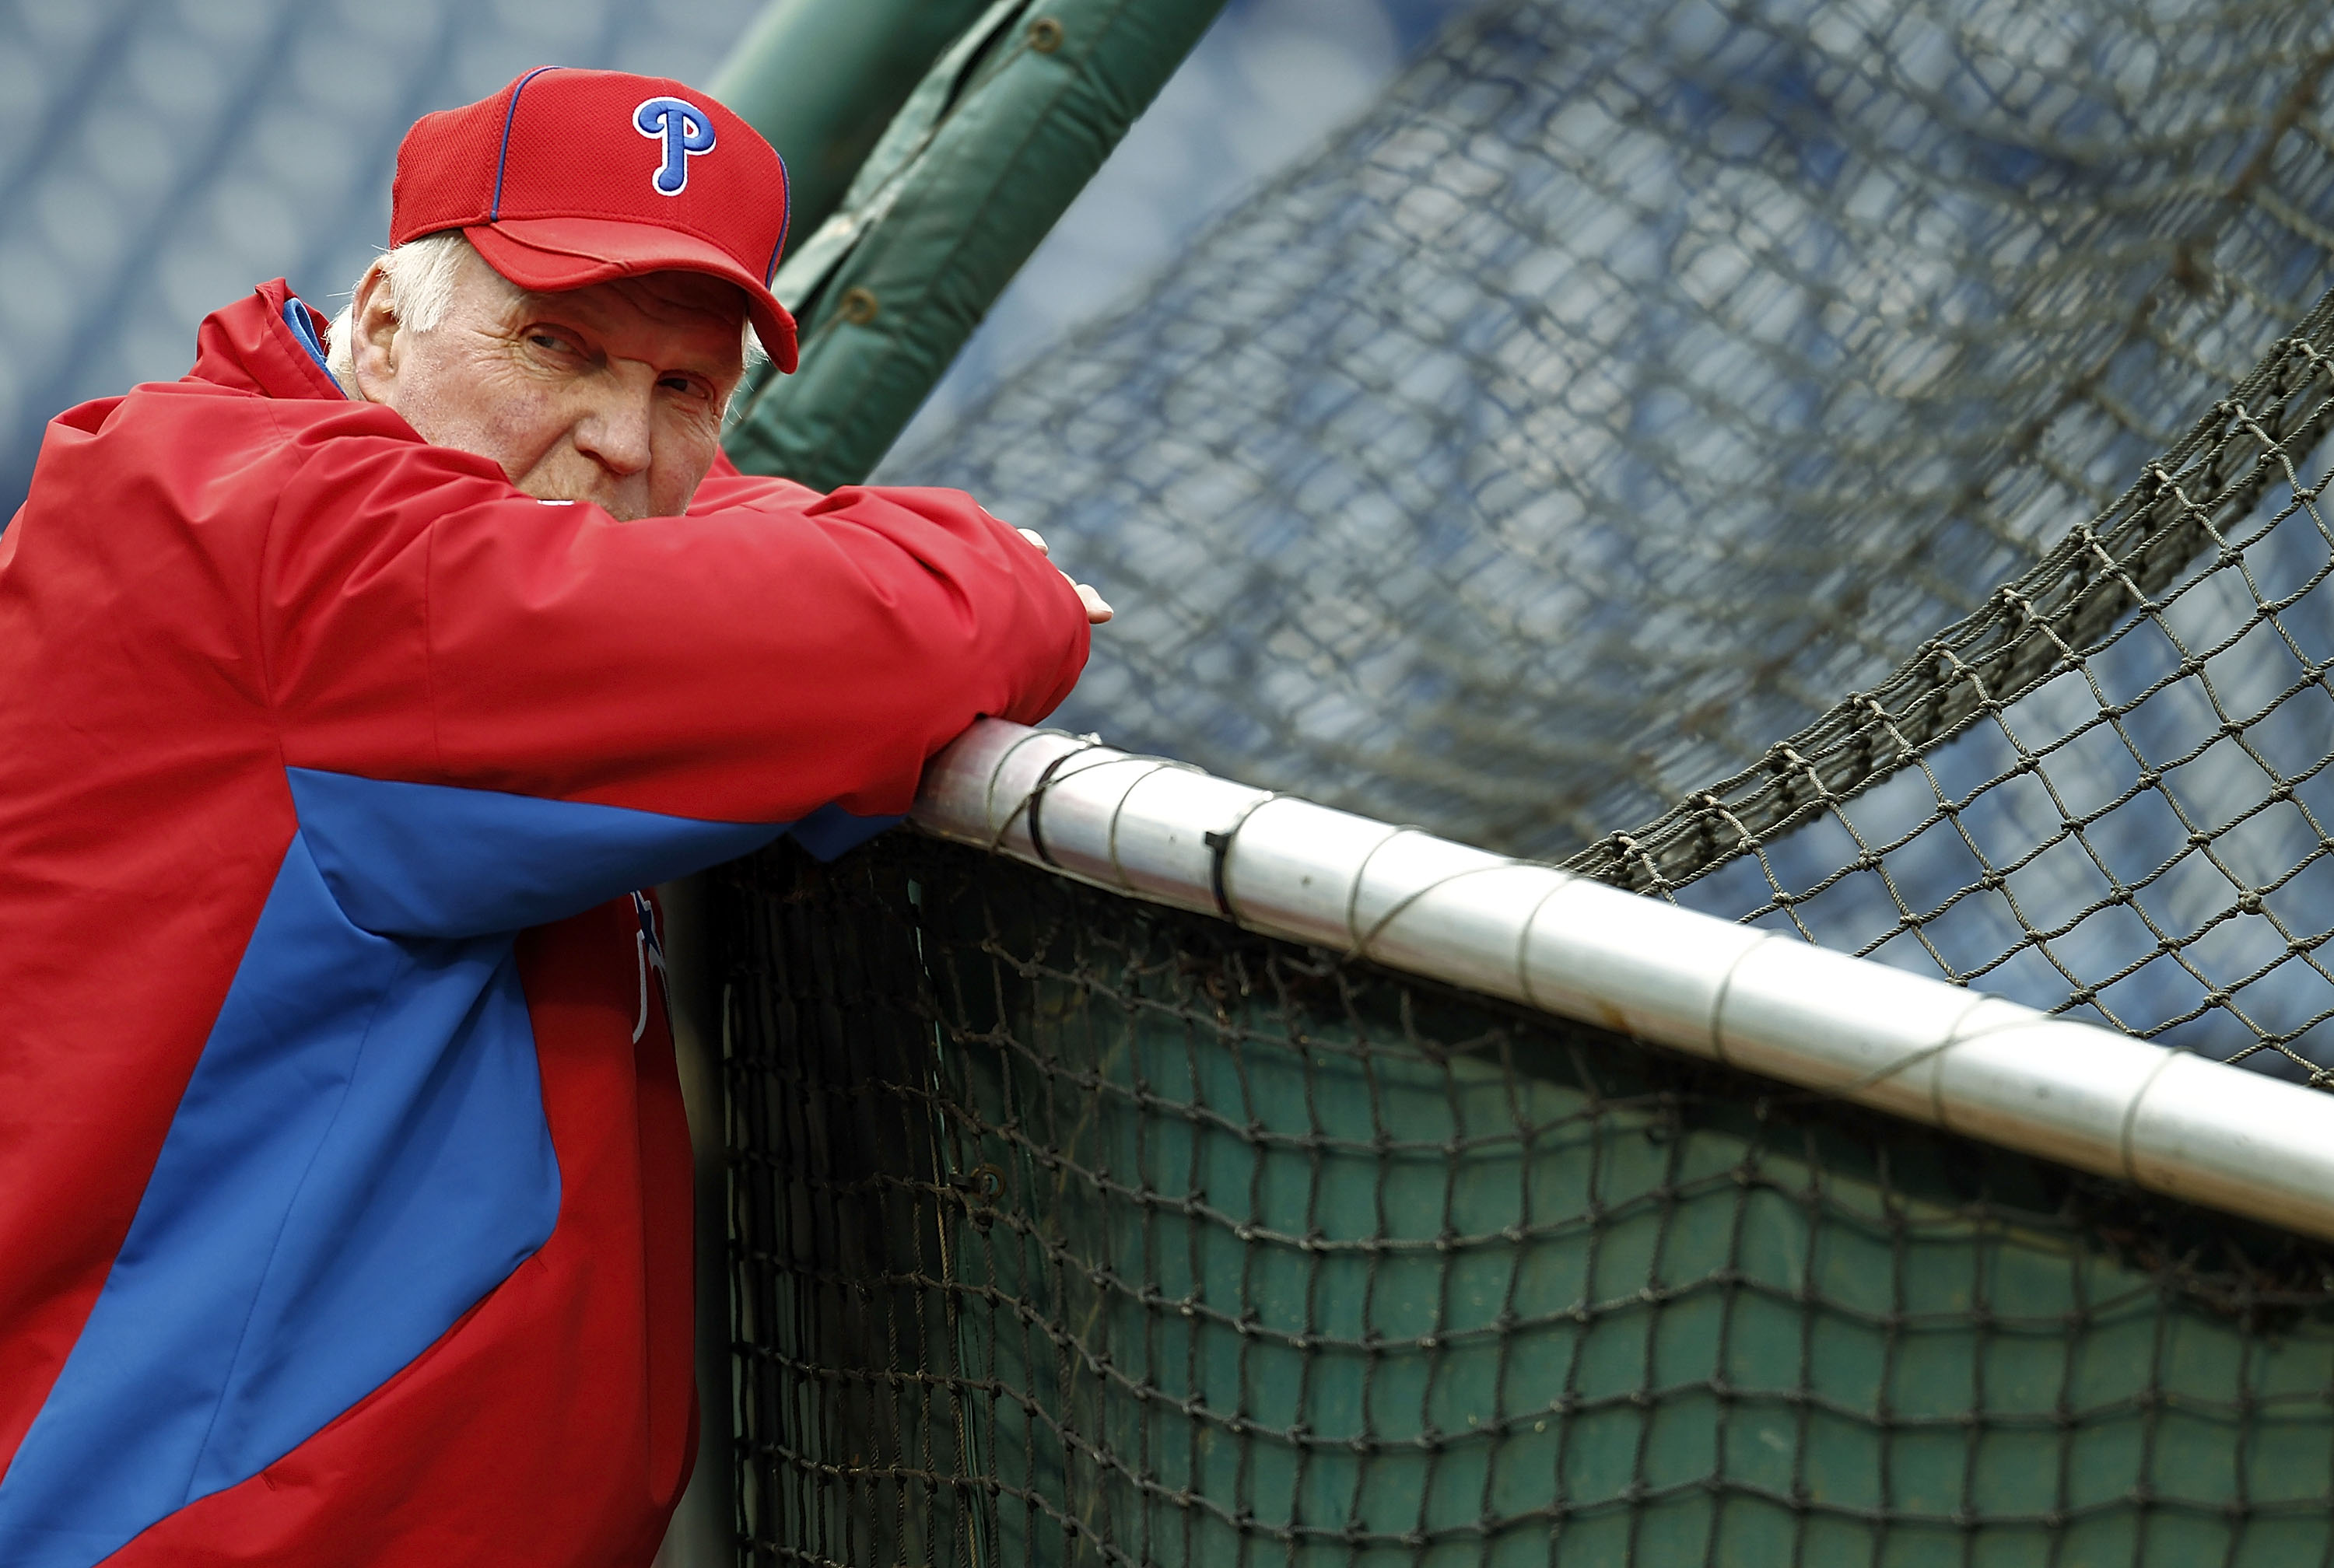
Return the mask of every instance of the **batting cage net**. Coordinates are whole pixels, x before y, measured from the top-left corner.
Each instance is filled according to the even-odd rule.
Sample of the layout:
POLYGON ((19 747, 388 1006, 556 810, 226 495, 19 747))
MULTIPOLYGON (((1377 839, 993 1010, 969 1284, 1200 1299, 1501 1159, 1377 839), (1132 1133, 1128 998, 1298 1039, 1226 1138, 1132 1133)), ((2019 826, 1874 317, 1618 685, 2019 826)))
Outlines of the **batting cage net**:
MULTIPOLYGON (((2334 450, 2334 24, 2321 9, 2233 0, 1713 0, 1641 5, 1493 0, 1442 39, 1350 130, 1217 222, 1130 304, 889 458, 882 478, 959 485, 1030 527, 1122 607, 1064 721, 1126 746, 1519 854, 2162 1040, 2319 1081, 2334 1001, 2334 536, 2320 500, 2334 450)), ((931 842, 898 836, 825 869, 777 851, 722 877, 742 1543, 750 1560, 792 1564, 2334 1563, 2334 1251, 1560 1022, 931 842)))
POLYGON ((1500 0, 1441 39, 1347 133, 1221 219, 1132 303, 889 459, 884 477, 959 485, 1049 538, 1122 608, 1062 722, 1239 777, 1514 853, 1565 856, 1596 875, 2193 1048, 2314 1074, 2307 1033, 2334 1012, 2324 955, 2334 740, 2329 535, 2316 502, 2329 393, 2326 317, 2304 317, 2334 276, 2333 22, 2322 9, 2242 0, 1724 0, 1640 5, 1500 0))
POLYGON ((1578 1027, 1085 887, 971 850, 899 835, 829 868, 782 851, 724 873, 723 903, 743 1560, 787 1564, 1729 1564, 2322 1563, 2334 1544, 2334 1252, 1578 1027))

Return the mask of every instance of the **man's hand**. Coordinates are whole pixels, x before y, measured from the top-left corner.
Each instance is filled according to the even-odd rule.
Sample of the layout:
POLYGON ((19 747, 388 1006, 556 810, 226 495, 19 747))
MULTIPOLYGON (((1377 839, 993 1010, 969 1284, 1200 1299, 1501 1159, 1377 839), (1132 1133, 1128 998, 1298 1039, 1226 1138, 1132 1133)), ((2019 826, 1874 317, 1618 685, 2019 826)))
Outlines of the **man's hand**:
MULTIPOLYGON (((1085 610, 1089 624, 1098 625, 1112 620, 1114 611, 1092 586, 1072 581, 1072 584, 1085 610)), ((1042 554, 1050 555, 1049 549, 1042 536, 1033 530, 1023 528, 1016 530, 1042 554)))

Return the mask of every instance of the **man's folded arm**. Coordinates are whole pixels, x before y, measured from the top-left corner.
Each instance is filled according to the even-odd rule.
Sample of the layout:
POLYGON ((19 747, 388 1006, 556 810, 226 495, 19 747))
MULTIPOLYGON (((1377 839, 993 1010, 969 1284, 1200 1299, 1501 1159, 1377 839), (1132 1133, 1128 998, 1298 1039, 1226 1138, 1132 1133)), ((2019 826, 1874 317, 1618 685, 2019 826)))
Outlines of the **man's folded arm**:
POLYGON ((1088 630, 1076 593, 1043 556, 958 492, 848 487, 824 497, 784 484, 718 478, 690 515, 620 523, 591 505, 541 503, 516 492, 491 464, 466 454, 352 429, 316 442, 284 488, 271 528, 261 615, 287 762, 294 767, 536 796, 727 822, 788 822, 832 802, 860 816, 904 812, 924 760, 980 713, 1037 720, 1065 697, 1084 663, 1088 630))

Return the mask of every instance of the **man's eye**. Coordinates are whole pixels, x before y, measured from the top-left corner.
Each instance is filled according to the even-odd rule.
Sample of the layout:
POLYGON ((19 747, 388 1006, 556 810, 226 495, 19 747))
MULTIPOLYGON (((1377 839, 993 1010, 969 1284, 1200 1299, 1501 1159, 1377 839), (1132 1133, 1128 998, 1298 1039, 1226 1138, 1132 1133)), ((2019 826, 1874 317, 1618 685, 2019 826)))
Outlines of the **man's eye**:
POLYGON ((700 395, 704 390, 694 379, 683 376, 669 376, 661 379, 660 384, 667 390, 693 396, 700 395))
POLYGON ((530 333, 529 341, 535 346, 555 351, 569 351, 570 346, 563 338, 545 332, 530 333))

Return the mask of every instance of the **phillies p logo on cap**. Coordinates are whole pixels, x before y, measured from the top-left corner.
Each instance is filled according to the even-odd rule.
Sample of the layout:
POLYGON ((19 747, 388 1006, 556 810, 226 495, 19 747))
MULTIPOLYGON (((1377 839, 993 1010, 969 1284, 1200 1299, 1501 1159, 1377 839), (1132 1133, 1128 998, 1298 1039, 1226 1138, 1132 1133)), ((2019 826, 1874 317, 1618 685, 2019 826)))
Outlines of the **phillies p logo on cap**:
POLYGON ((634 111, 633 125, 641 135, 663 142, 663 159, 651 178, 652 188, 663 196, 675 196, 686 188, 688 178, 687 157, 709 151, 716 146, 716 133, 710 120, 693 105, 679 98, 660 95, 642 101, 634 111))
POLYGON ((742 290, 757 334, 777 368, 791 372, 797 363, 796 322, 768 289, 787 233, 787 183, 783 161, 750 125, 712 98, 670 80, 619 72, 545 66, 524 74, 493 97, 419 120, 400 147, 390 236, 392 245, 434 233, 458 228, 496 271, 523 288, 548 293, 661 271, 693 271, 726 279, 742 290))

